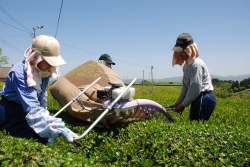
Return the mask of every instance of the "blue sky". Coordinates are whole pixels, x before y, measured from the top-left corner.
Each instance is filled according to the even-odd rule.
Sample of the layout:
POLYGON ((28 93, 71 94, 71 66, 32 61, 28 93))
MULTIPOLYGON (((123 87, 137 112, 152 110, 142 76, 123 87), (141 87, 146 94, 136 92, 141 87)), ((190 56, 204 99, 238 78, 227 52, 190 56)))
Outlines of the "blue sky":
POLYGON ((234 76, 248 74, 250 73, 250 56, 249 52, 250 46, 250 0, 244 0, 153 0, 63 0, 63 5, 61 0, 25 0, 21 1, 13 0, 2 0, 0 4, 0 47, 3 50, 2 54, 8 57, 10 62, 9 66, 23 60, 23 53, 25 49, 31 45, 33 28, 39 25, 44 27, 40 30, 35 31, 37 36, 43 34, 55 36, 61 44, 61 54, 67 64, 60 67, 62 76, 76 67, 90 60, 98 60, 101 54, 108 53, 116 64, 113 68, 122 79, 142 78, 146 79, 150 78, 151 66, 154 66, 153 71, 153 78, 158 79, 178 76, 182 76, 182 68, 179 66, 172 67, 172 49, 179 34, 186 32, 190 33, 193 37, 199 48, 200 56, 206 63, 212 75, 227 76, 234 76), (61 13, 59 18, 60 8, 61 13))

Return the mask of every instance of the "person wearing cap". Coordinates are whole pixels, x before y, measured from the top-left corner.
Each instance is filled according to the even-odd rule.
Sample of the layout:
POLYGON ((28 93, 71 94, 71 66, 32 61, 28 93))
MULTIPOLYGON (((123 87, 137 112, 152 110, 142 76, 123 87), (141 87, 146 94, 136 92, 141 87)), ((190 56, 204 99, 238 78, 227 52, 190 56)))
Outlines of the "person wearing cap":
POLYGON ((175 45, 172 50, 174 51, 173 56, 172 63, 173 67, 176 64, 183 66, 183 71, 182 88, 179 96, 174 105, 176 107, 175 110, 177 112, 182 113, 185 108, 186 107, 191 104, 190 109, 190 119, 191 121, 195 120, 199 121, 200 120, 208 120, 212 114, 216 106, 216 101, 215 97, 213 93, 213 87, 211 77, 208 68, 202 59, 199 58, 199 53, 197 45, 194 41, 192 36, 188 33, 183 33, 178 36, 175 45))
POLYGON ((9 72, 5 83, 0 94, 1 98, 0 103, 0 130, 5 130, 12 136, 31 139, 35 139, 44 144, 49 143, 53 143, 55 137, 62 136, 66 142, 74 142, 74 138, 79 136, 65 126, 64 122, 59 118, 52 117, 47 109, 46 100, 46 89, 50 78, 57 78, 60 74, 58 65, 59 66, 66 64, 60 54, 60 44, 54 37, 46 35, 41 35, 34 38, 32 42, 32 46, 27 48, 24 54, 24 60, 16 64, 9 72))
POLYGON ((112 60, 110 56, 107 54, 102 54, 99 59, 98 62, 103 64, 112 69, 112 65, 116 65, 115 64, 112 60))

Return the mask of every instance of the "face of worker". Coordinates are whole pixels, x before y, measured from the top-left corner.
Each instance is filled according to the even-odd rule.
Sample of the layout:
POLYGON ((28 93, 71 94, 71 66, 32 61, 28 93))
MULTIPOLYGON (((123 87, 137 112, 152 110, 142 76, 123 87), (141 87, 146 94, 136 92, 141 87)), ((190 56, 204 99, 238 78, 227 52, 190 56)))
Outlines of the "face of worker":
POLYGON ((45 71, 50 69, 52 66, 44 60, 43 60, 37 64, 37 66, 41 71, 45 71))
POLYGON ((111 65, 112 64, 107 63, 106 66, 110 68, 112 68, 111 65))
POLYGON ((189 56, 186 54, 187 53, 183 51, 184 52, 180 52, 179 56, 180 54, 181 58, 185 60, 185 61, 188 60, 189 56))

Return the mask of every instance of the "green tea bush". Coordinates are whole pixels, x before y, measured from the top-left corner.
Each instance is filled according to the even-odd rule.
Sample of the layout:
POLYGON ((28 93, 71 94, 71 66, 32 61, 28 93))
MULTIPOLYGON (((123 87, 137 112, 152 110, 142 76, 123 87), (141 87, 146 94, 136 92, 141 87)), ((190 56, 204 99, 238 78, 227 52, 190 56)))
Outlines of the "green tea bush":
MULTIPOLYGON (((55 145, 43 145, 33 140, 29 140, 20 138, 15 138, 7 134, 3 131, 0 132, 0 141, 1 145, 0 152, 0 166, 102 166, 193 166, 250 166, 250 116, 250 100, 234 96, 234 98, 217 98, 217 106, 209 121, 201 122, 189 122, 189 107, 186 108, 182 116, 170 110, 169 112, 176 122, 170 123, 165 119, 153 117, 147 120, 141 119, 130 119, 121 123, 115 124, 103 129, 95 128, 88 133, 85 137, 80 140, 81 146, 65 143, 61 137, 55 139, 55 145)), ((135 99, 149 99, 157 102, 165 107, 172 105, 175 101, 180 91, 181 86, 145 86, 135 85, 136 93, 135 99)), ((91 124, 82 121, 69 116, 65 111, 57 116, 64 120, 67 126, 80 135, 88 128, 91 124)), ((55 113, 62 108, 49 93, 48 108, 51 113, 55 113)))

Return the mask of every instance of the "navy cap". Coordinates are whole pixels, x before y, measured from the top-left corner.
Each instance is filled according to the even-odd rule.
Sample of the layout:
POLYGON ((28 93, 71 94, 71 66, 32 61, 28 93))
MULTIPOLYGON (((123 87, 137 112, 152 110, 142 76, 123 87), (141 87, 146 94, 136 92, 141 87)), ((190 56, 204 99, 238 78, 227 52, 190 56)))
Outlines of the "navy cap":
POLYGON ((110 56, 107 54, 102 54, 99 59, 100 60, 104 60, 106 63, 115 65, 115 64, 112 60, 110 56))
POLYGON ((194 41, 192 37, 189 33, 183 33, 179 35, 176 41, 176 43, 174 47, 171 49, 177 52, 182 52, 185 48, 186 50, 187 46, 194 43, 194 41))

